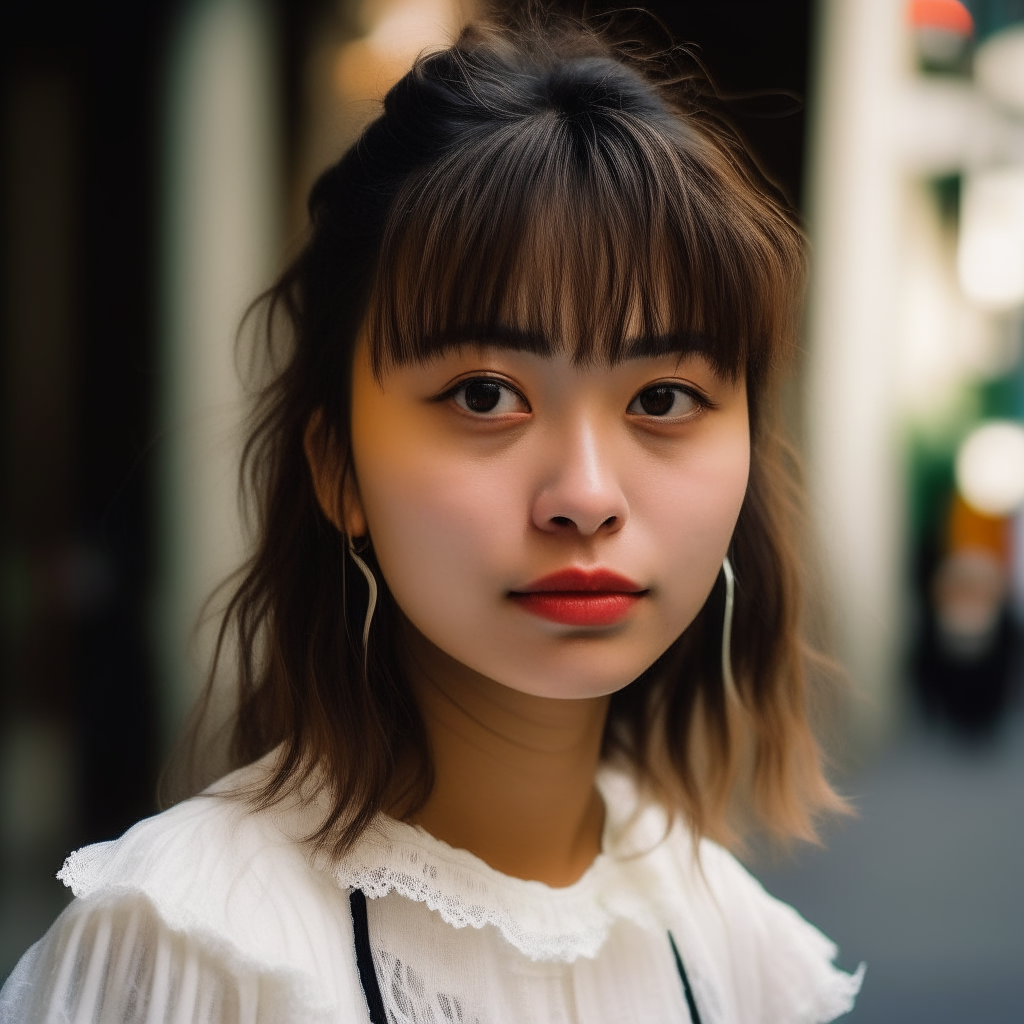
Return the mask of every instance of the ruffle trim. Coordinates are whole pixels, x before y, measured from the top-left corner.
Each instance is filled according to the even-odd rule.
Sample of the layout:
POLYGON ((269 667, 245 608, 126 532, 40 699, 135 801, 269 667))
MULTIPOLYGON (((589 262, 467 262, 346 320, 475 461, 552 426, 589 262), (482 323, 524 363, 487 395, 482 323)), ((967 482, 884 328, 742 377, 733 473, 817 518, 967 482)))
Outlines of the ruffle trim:
POLYGON ((625 919, 645 929, 661 929, 667 926, 652 909, 672 882, 673 866, 664 848, 671 831, 664 811, 656 806, 640 807, 633 783, 617 773, 603 772, 598 782, 607 809, 602 852, 576 883, 561 889, 501 874, 469 851, 454 848, 417 827, 381 816, 347 855, 327 869, 340 886, 361 889, 368 898, 380 898, 392 893, 424 904, 455 928, 494 926, 508 943, 532 960, 572 962, 580 957, 595 958, 615 921, 625 919))
POLYGON ((202 795, 137 824, 117 840, 97 843, 70 853, 56 876, 75 896, 97 908, 142 899, 170 931, 188 937, 237 972, 255 972, 287 982, 308 1009, 316 1008, 309 1000, 316 987, 306 965, 310 962, 307 929, 295 924, 294 915, 319 909, 319 900, 310 895, 308 861, 300 849, 286 842, 272 820, 248 813, 243 804, 202 795), (286 937, 282 933, 282 923, 288 925, 286 937))
POLYGON ((532 960, 572 962, 580 957, 595 958, 616 920, 627 919, 645 928, 661 928, 651 912, 649 898, 656 894, 654 878, 645 887, 623 886, 623 869, 649 875, 652 865, 622 864, 603 852, 579 881, 564 889, 502 875, 468 852, 452 848, 419 829, 389 820, 380 822, 365 835, 356 848, 332 869, 338 885, 361 889, 371 900, 393 893, 424 904, 454 928, 494 926, 508 943, 532 960))
POLYGON ((117 840, 96 843, 70 853, 55 877, 73 892, 75 897, 81 898, 90 895, 95 886, 95 879, 107 861, 117 840))
POLYGON ((833 967, 834 977, 827 995, 826 1016, 808 1024, 819 1024, 820 1020, 830 1021, 852 1011, 861 988, 867 967, 866 962, 862 962, 852 975, 833 967))

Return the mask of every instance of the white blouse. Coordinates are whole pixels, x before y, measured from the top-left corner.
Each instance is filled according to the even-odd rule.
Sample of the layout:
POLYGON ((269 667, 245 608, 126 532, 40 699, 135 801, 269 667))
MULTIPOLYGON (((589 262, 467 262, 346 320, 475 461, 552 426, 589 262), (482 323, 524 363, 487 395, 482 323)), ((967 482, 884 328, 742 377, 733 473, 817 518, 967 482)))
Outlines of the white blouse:
POLYGON ((608 772, 600 782, 607 809, 603 851, 579 881, 563 889, 504 876, 467 851, 451 848, 420 829, 382 816, 339 863, 311 857, 301 840, 317 824, 317 806, 291 801, 257 813, 230 791, 253 783, 261 763, 229 776, 203 794, 138 824, 119 839, 73 852, 58 875, 77 897, 40 941, 28 950, 0 992, 0 1024, 343 1024, 644 1024, 679 1021, 706 1024, 813 1024, 829 1021, 851 1009, 864 969, 851 976, 833 967, 834 945, 788 906, 770 897, 724 848, 703 840, 695 851, 690 836, 656 807, 639 808, 635 791, 626 778, 608 772))

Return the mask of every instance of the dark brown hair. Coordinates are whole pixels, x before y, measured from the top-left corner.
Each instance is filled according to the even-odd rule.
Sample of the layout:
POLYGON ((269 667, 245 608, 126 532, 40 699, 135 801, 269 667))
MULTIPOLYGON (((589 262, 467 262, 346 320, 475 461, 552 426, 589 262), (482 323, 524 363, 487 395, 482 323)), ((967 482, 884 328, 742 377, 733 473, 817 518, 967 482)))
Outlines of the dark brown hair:
POLYGON ((278 368, 260 394, 243 462, 243 479, 256 509, 257 546, 228 607, 220 637, 238 645, 238 701, 230 756, 240 766, 282 745, 283 755, 261 798, 270 803, 316 771, 330 791, 332 810, 315 838, 336 853, 350 845, 377 813, 400 802, 411 815, 429 796, 433 771, 424 726, 402 673, 398 613, 370 549, 363 553, 382 585, 365 660, 361 637, 368 590, 340 535, 318 506, 302 445, 311 417, 320 417, 314 443, 348 467, 351 367, 357 334, 367 331, 376 372, 460 342, 507 335, 539 351, 566 350, 579 362, 621 359, 635 331, 673 351, 700 350, 727 376, 747 379, 752 448, 751 477, 730 551, 738 582, 732 655, 742 708, 730 708, 722 678, 720 645, 725 587, 720 579, 703 609, 663 657, 612 699, 604 751, 690 820, 697 834, 720 834, 740 763, 749 755, 752 806, 777 832, 810 834, 810 813, 838 801, 824 780, 806 715, 804 654, 799 637, 800 570, 788 532, 793 508, 772 422, 772 397, 794 347, 805 264, 803 236, 780 193, 763 177, 722 115, 706 77, 684 49, 654 53, 635 43, 613 43, 585 26, 549 21, 539 28, 470 27, 451 48, 423 57, 385 96, 383 113, 311 190, 309 240, 264 301, 266 340, 278 368))

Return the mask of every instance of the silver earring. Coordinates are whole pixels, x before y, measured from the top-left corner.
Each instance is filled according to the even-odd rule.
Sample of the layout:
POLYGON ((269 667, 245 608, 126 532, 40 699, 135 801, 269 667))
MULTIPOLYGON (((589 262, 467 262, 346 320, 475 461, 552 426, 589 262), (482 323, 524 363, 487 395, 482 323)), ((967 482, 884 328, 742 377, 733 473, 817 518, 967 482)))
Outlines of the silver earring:
POLYGON ((729 559, 727 555, 722 562, 722 569, 725 577, 726 591, 722 638, 722 675, 727 698, 732 698, 739 701, 739 696, 736 688, 731 665, 731 637, 735 595, 735 575, 729 559))
POLYGON ((371 623, 377 602, 378 588, 376 580, 370 568, 355 550, 354 543, 351 537, 348 537, 348 550, 351 557, 366 579, 369 591, 362 638, 364 653, 367 647, 371 623))

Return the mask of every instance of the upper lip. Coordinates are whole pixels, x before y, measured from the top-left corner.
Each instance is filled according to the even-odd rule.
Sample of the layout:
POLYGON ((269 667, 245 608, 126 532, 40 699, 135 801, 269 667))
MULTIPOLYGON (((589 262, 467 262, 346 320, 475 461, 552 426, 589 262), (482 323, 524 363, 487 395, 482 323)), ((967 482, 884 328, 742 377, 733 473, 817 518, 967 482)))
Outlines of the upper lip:
POLYGON ((609 569, 600 568, 588 569, 570 567, 549 574, 511 592, 514 593, 563 592, 591 592, 644 593, 645 589, 630 579, 609 569))

